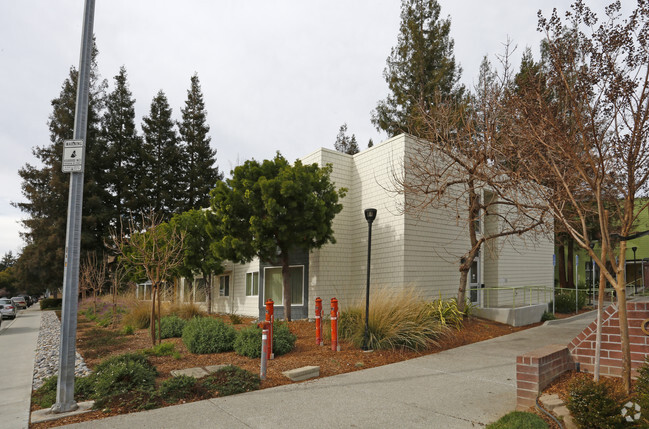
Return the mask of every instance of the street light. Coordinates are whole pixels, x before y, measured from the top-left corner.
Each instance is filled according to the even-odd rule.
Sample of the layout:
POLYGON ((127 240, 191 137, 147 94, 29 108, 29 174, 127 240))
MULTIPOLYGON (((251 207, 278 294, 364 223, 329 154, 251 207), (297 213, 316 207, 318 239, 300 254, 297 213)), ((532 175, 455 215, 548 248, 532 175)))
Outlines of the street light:
POLYGON ((636 257, 636 253, 637 247, 633 246, 635 247, 632 247, 633 255, 633 260, 634 280, 634 294, 637 294, 637 276, 636 257))
POLYGON ((377 214, 377 210, 373 208, 369 208, 364 210, 365 218, 368 223, 368 236, 367 271, 366 296, 365 330, 364 339, 363 343, 362 350, 368 350, 369 332, 368 324, 369 316, 369 307, 370 285, 370 272, 371 250, 371 246, 372 224, 375 219, 377 214))

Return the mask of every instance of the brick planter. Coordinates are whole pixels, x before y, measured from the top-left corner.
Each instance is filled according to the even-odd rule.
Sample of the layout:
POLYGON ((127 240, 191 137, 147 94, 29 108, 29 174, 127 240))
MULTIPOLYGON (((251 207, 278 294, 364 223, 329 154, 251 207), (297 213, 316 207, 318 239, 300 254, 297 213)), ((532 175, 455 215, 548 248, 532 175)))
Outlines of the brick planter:
POLYGON ((570 356, 568 347, 560 345, 549 345, 517 357, 516 375, 517 391, 517 410, 525 410, 535 405, 536 396, 555 378, 564 372, 574 369, 574 364, 570 356))

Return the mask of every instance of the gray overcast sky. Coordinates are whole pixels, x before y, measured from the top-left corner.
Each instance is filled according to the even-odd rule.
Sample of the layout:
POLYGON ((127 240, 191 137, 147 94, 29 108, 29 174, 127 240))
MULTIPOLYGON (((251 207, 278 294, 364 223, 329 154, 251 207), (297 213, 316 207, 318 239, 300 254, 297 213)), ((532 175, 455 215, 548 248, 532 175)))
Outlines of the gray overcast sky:
MULTIPOLYGON (((277 149, 290 161, 323 147, 332 147, 339 127, 346 122, 363 150, 371 137, 376 144, 386 138, 370 124, 370 112, 388 92, 383 73, 386 59, 397 40, 400 17, 400 0, 181 0, 97 0, 94 27, 99 54, 98 59, 100 74, 112 84, 120 66, 125 65, 136 106, 137 124, 149 111, 150 102, 159 89, 165 90, 177 120, 193 73, 198 72, 205 99, 212 139, 220 169, 227 174, 232 167, 250 158, 263 159, 272 157, 277 149)), ((0 8, 0 256, 8 251, 19 252, 23 244, 18 236, 21 213, 9 204, 22 199, 18 169, 26 163, 35 163, 30 148, 49 144, 47 121, 51 110, 50 101, 57 96, 71 66, 78 66, 84 0, 2 0, 0 8)), ((470 86, 477 77, 479 64, 486 54, 494 64, 508 37, 517 45, 516 67, 523 49, 531 46, 536 57, 541 36, 536 30, 536 13, 540 8, 548 16, 553 7, 565 12, 571 0, 439 0, 443 16, 451 16, 451 34, 455 41, 455 57, 463 69, 462 82, 470 86)), ((587 2, 598 12, 607 1, 592 0, 587 2)), ((632 7, 635 2, 624 0, 624 7, 632 7)))

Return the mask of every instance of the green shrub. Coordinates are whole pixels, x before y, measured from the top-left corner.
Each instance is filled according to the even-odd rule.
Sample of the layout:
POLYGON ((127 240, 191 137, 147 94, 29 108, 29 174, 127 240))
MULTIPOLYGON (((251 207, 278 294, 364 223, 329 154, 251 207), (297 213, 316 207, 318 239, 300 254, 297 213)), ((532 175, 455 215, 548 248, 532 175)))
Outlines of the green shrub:
POLYGON ((577 423, 581 427, 592 429, 603 429, 623 427, 624 421, 621 412, 624 395, 616 390, 614 386, 610 380, 603 379, 599 382, 595 382, 589 377, 578 377, 572 381, 569 387, 569 395, 566 405, 572 416, 577 423))
POLYGON ((486 429, 546 429, 549 427, 543 419, 537 415, 529 412, 514 411, 507 414, 494 423, 487 425, 486 429))
MULTIPOLYGON (((579 310, 583 308, 586 304, 587 299, 585 291, 579 291, 577 304, 575 298, 575 290, 557 289, 555 293, 555 312, 566 314, 575 312, 576 303, 579 310)), ((552 308, 552 302, 549 307, 552 308)))
MULTIPOLYGON (((45 379, 43 385, 32 394, 32 401, 43 409, 50 408, 56 401, 57 380, 58 380, 57 374, 45 379)), ((77 401, 83 401, 91 398, 94 390, 94 379, 91 375, 87 377, 75 377, 74 398, 77 401)))
POLYGON ((187 323, 183 331, 182 339, 188 350, 192 353, 200 354, 225 352, 233 350, 233 345, 236 333, 233 327, 224 323, 221 319, 199 317, 191 320, 187 323))
POLYGON ((127 325, 123 327, 122 331, 123 335, 133 335, 135 331, 135 328, 131 325, 127 325))
POLYGON ((62 306, 62 298, 46 298, 40 301, 40 306, 41 310, 56 309, 60 309, 62 306))
POLYGON ((274 356, 279 356, 287 353, 293 350, 297 337, 290 330, 288 324, 281 322, 275 322, 273 325, 273 343, 272 347, 274 356))
POLYGON ((96 368, 93 376, 95 377, 94 390, 95 408, 100 408, 113 401, 115 397, 119 397, 123 395, 132 395, 139 391, 147 395, 154 389, 157 372, 144 355, 135 353, 128 353, 109 358, 100 363, 96 368))
POLYGON ((152 348, 143 350, 143 353, 148 356, 169 356, 175 354, 175 344, 170 342, 166 342, 158 344, 152 348))
POLYGON ((160 325, 160 335, 161 339, 174 338, 178 338, 182 336, 183 331, 186 321, 175 315, 169 315, 161 318, 160 325))
POLYGON ((237 334, 234 344, 234 350, 238 355, 254 358, 261 358, 262 330, 258 327, 254 325, 240 330, 237 334))
POLYGON ((164 381, 160 386, 157 393, 161 398, 170 403, 174 403, 182 399, 202 399, 210 396, 208 391, 202 383, 199 383, 197 379, 193 377, 184 375, 180 375, 164 381))
POLYGON ((260 385, 260 380, 259 376, 238 367, 232 365, 228 365, 214 373, 201 379, 201 384, 208 390, 214 392, 218 392, 218 396, 225 396, 242 393, 254 390, 258 390, 260 385))
POLYGON ((551 312, 545 311, 542 316, 541 319, 542 323, 543 322, 551 320, 556 320, 556 316, 551 312))
POLYGON ((644 363, 638 370, 638 376, 636 381, 635 390, 637 395, 635 401, 637 403, 641 406, 642 413, 641 420, 643 427, 649 427, 649 406, 649 357, 646 358, 644 363))

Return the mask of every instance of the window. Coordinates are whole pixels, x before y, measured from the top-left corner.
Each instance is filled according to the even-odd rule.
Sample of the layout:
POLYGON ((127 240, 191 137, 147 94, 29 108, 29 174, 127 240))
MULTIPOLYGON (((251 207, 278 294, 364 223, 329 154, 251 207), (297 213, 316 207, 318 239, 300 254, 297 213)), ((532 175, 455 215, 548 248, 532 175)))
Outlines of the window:
MULTIPOLYGON (((265 268, 264 291, 265 300, 271 299, 280 306, 283 301, 283 280, 281 267, 265 268)), ((290 276, 291 298, 291 305, 303 305, 303 266, 293 266, 289 268, 290 276)))
POLYGON ((219 279, 219 296, 229 296, 229 282, 230 276, 228 275, 224 275, 226 276, 220 276, 219 279))
POLYGON ((246 274, 246 296, 258 296, 259 292, 259 272, 252 272, 246 274))

